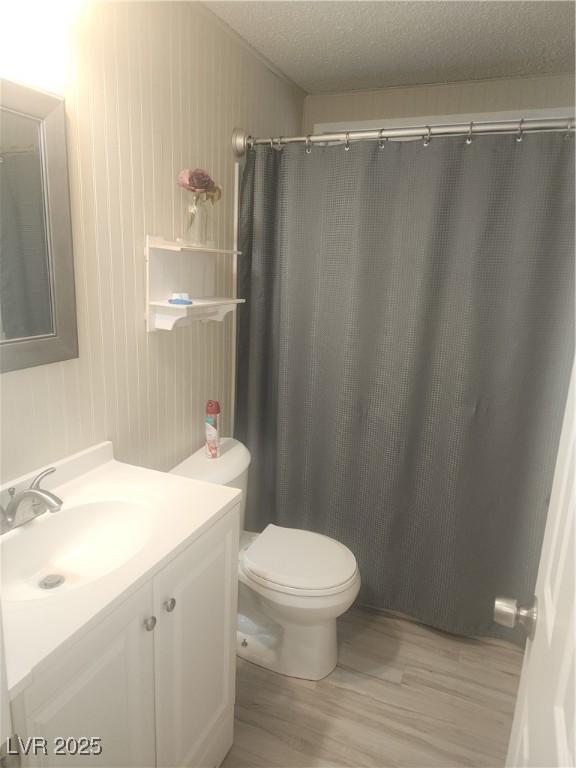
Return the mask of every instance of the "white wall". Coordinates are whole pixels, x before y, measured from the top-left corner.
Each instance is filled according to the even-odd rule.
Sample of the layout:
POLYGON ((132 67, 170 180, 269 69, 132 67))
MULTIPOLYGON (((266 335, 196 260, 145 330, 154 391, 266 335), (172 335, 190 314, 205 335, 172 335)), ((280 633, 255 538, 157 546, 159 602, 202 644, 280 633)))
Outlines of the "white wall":
MULTIPOLYGON (((174 185, 180 168, 201 166, 209 170, 225 191, 215 211, 219 246, 232 244, 233 158, 230 148, 231 131, 236 124, 258 135, 286 135, 300 131, 304 93, 272 73, 252 51, 206 10, 192 2, 103 3, 85 9, 74 30, 72 60, 66 91, 80 354, 79 359, 1 375, 1 420, 2 474, 4 481, 105 439, 113 439, 118 459, 166 470, 201 444, 204 400, 217 397, 223 405, 225 429, 230 429, 231 319, 146 335, 144 323, 144 239, 146 232, 171 238, 185 234, 186 194, 174 185)), ((219 256, 219 287, 224 294, 232 286, 230 262, 219 256)))
POLYGON ((360 91, 337 94, 309 95, 305 98, 303 129, 304 134, 312 132, 315 124, 347 121, 380 120, 422 116, 520 111, 522 110, 574 106, 574 77, 570 75, 509 78, 443 84, 389 88, 371 91, 360 91))

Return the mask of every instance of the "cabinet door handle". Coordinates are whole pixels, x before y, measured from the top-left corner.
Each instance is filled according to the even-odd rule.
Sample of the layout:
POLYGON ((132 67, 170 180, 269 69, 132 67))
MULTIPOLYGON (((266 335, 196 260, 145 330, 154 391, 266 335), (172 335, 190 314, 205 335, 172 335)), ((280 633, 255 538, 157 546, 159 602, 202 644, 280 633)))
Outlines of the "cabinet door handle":
POLYGON ((144 620, 144 628, 148 631, 152 631, 155 627, 157 620, 155 616, 152 616, 144 620))
POLYGON ((176 599, 172 597, 164 602, 164 607, 167 612, 171 612, 175 609, 176 605, 176 599))

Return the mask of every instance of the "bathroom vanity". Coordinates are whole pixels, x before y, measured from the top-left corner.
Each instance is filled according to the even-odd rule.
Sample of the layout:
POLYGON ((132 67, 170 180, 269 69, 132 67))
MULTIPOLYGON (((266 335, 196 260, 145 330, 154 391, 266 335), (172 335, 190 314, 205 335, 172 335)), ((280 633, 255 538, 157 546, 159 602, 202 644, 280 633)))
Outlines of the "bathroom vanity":
MULTIPOLYGON (((24 766, 94 765, 99 766, 218 766, 232 744, 235 667, 239 491, 115 462, 109 442, 58 463, 46 487, 64 500, 62 511, 46 514, 2 536, 3 613, 7 668, 14 731, 26 745, 26 738, 39 737, 38 748, 21 759, 24 766), (65 576, 60 586, 46 590, 38 585, 47 574, 65 576)), ((25 487, 30 478, 22 478, 16 488, 25 487)))

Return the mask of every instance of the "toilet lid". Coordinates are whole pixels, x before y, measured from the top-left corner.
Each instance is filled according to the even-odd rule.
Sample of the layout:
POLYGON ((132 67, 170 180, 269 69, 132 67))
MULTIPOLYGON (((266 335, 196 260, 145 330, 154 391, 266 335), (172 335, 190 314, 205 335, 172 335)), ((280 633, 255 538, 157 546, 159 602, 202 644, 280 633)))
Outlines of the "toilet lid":
POLYGON ((242 554, 242 561, 246 570, 259 578, 282 586, 306 590, 327 590, 348 582, 356 574, 357 564, 354 555, 346 546, 328 537, 312 532, 281 527, 270 524, 242 554))

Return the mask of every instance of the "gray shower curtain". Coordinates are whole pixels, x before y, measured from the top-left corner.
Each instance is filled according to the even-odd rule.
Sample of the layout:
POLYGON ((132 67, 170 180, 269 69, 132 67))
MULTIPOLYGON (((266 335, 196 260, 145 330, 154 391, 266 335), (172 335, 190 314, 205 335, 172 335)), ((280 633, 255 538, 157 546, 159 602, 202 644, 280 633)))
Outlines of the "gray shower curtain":
POLYGON ((260 531, 269 522, 321 532, 346 543, 356 555, 362 575, 361 604, 403 612, 435 627, 464 635, 493 634, 492 605, 497 593, 528 600, 533 592, 573 351, 574 237, 574 140, 559 134, 533 134, 516 143, 514 136, 478 136, 469 146, 460 138, 434 139, 427 148, 421 141, 353 143, 350 148, 289 145, 280 150, 259 146, 248 154, 242 185, 239 294, 247 299, 239 318, 236 434, 252 451, 247 527, 260 531))

